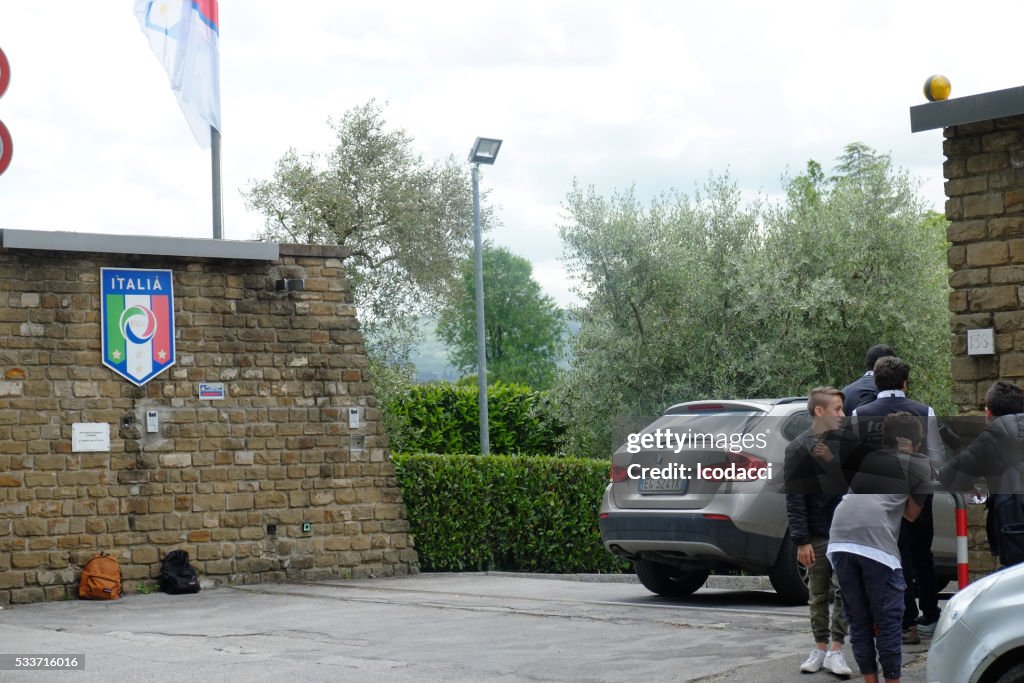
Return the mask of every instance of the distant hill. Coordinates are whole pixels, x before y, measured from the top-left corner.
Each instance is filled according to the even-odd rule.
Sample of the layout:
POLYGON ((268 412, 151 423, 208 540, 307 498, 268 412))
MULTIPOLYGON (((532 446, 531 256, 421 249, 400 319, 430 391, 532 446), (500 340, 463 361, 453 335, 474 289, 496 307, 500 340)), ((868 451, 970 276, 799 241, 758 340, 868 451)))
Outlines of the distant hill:
POLYGON ((436 320, 428 318, 421 320, 419 326, 422 340, 412 350, 412 360, 417 369, 416 382, 426 382, 442 380, 454 381, 458 379, 460 375, 448 361, 447 347, 439 338, 436 331, 436 320))
MULTIPOLYGON (((443 341, 438 337, 436 329, 437 325, 436 320, 432 318, 423 318, 419 324, 421 339, 413 348, 411 358, 417 369, 416 381, 422 383, 434 381, 455 381, 461 376, 456 369, 449 363, 447 348, 443 341)), ((568 368, 568 339, 579 332, 580 324, 573 319, 567 322, 566 346, 565 353, 558 367, 568 368)))

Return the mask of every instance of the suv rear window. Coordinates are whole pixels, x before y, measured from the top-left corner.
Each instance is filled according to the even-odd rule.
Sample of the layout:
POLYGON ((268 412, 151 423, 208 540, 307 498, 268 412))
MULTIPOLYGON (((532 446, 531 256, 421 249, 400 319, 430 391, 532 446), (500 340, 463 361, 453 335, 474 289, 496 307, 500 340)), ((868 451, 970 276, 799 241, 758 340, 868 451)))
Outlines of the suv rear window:
POLYGON ((759 418, 765 416, 766 412, 747 408, 742 409, 708 412, 695 412, 684 414, 666 414, 660 417, 643 429, 644 434, 660 429, 669 428, 672 432, 681 433, 690 430, 705 432, 741 433, 747 431, 759 418))

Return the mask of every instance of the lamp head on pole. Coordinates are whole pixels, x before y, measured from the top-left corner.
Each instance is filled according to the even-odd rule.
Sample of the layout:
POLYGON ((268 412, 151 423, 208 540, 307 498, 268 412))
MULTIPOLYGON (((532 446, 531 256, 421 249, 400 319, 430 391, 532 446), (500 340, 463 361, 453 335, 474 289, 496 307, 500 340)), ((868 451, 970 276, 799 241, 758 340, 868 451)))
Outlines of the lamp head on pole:
POLYGON ((496 139, 477 137, 475 142, 472 148, 468 160, 472 163, 493 165, 503 140, 496 139))

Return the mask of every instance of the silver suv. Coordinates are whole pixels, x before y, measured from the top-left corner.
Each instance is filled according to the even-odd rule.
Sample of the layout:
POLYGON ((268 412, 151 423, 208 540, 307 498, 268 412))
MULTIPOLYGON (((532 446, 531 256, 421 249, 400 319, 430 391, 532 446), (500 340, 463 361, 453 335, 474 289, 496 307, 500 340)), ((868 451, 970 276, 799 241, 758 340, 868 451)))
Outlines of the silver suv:
MULTIPOLYGON (((687 596, 701 587, 711 572, 766 575, 782 600, 796 604, 807 603, 806 571, 796 560, 796 548, 789 536, 785 497, 781 492, 785 448, 791 440, 811 426, 805 397, 780 399, 696 401, 673 405, 640 432, 632 434, 613 455, 610 477, 600 508, 599 525, 603 544, 609 552, 632 561, 641 584, 656 594, 673 597, 687 596)), ((940 587, 956 577, 954 499, 949 493, 937 493, 934 500, 935 536, 933 550, 940 587)))

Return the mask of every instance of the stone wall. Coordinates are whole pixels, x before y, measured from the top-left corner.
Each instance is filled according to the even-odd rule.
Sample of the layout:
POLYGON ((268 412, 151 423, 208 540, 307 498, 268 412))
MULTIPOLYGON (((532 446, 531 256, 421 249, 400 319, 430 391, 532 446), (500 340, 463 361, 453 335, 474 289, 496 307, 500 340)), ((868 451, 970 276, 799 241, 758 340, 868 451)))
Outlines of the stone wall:
MULTIPOLYGON (((949 229, 950 302, 953 361, 954 402, 962 413, 983 410, 985 392, 996 378, 1024 383, 1024 116, 1014 116, 945 128, 946 217, 951 221, 949 229), (995 355, 967 355, 967 330, 994 328, 995 355)), ((972 513, 971 552, 970 564, 972 573, 984 573, 994 568, 987 548, 981 514, 972 513)))
POLYGON ((367 370, 364 347, 337 248, 282 245, 278 262, 0 249, 0 604, 53 600, 75 594, 80 567, 99 550, 114 554, 121 562, 126 593, 152 587, 164 553, 177 547, 188 551, 205 584, 405 574, 415 570, 416 559, 367 370), (139 388, 100 364, 100 267, 173 269, 174 281, 177 364, 139 388), (110 424, 110 452, 72 452, 72 424, 110 424), (198 400, 198 382, 223 382, 228 393, 223 400, 198 400), (274 282, 281 277, 304 278, 305 291, 275 293, 274 282), (158 434, 145 432, 145 415, 156 409, 160 423, 158 434), (348 408, 361 408, 361 425, 349 429, 348 408))

